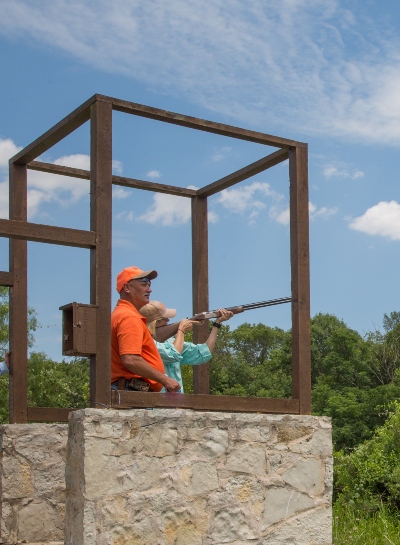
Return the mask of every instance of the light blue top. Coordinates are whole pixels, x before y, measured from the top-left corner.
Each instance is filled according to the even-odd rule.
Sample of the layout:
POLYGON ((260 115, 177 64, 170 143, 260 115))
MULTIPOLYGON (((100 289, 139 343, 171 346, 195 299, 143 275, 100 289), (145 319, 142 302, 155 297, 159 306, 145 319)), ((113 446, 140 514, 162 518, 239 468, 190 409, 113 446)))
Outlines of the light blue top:
MULTIPOLYGON (((167 376, 178 381, 181 386, 181 390, 182 394, 184 391, 181 373, 180 365, 198 365, 208 362, 212 357, 212 355, 207 345, 208 344, 195 344, 187 342, 184 342, 183 349, 181 354, 177 351, 170 340, 163 343, 156 342, 156 345, 159 352, 165 368, 165 372, 167 376)), ((165 388, 162 388, 161 393, 166 392, 165 388)))
POLYGON ((0 375, 8 374, 9 372, 8 368, 5 363, 6 362, 0 362, 0 375))

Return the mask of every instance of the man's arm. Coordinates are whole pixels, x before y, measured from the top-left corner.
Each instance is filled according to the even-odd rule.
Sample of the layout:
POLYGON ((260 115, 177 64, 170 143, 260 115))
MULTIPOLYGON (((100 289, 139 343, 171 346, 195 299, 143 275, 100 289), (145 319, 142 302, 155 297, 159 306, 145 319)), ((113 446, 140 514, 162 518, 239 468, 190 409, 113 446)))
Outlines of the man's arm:
POLYGON ((151 379, 163 385, 167 391, 175 392, 181 389, 179 382, 156 370, 150 365, 139 355, 127 354, 129 355, 121 355, 121 362, 127 369, 133 373, 145 378, 151 379))

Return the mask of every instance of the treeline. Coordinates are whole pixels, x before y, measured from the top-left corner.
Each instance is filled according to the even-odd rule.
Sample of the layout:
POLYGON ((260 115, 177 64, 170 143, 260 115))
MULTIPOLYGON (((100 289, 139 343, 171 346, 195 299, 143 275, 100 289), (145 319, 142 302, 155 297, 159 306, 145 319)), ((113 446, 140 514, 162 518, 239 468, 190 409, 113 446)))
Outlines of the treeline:
MULTIPOLYGON (((374 430, 385 422, 392 402, 400 397, 400 312, 393 312, 383 318, 383 332, 375 331, 363 336, 351 329, 341 320, 330 314, 317 314, 311 321, 312 414, 330 416, 333 420, 333 437, 335 450, 349 452, 357 445, 372 437, 374 430)), ((212 394, 237 395, 264 397, 291 397, 291 332, 262 325, 243 324, 231 332, 228 326, 223 326, 210 366, 210 385, 212 394)), ((184 373, 189 387, 192 368, 187 368, 184 373)))
MULTIPOLYGON (((330 314, 317 314, 311 321, 312 407, 313 414, 330 416, 333 420, 333 438, 336 451, 350 452, 358 445, 371 438, 376 428, 384 423, 393 402, 400 397, 400 312, 393 312, 383 318, 383 332, 375 331, 363 336, 351 329, 341 320, 330 314)), ((229 326, 222 326, 210 366, 210 390, 213 395, 233 395, 280 398, 291 397, 291 332, 259 324, 253 325, 246 323, 231 331, 229 326)), ((28 365, 28 388, 29 402, 31 406, 82 407, 87 406, 89 397, 89 364, 86 358, 78 358, 70 362, 58 363, 50 359, 43 353, 31 353, 28 365)), ((8 417, 8 376, 0 376, 0 420, 5 423, 8 417)), ((192 382, 193 367, 183 365, 183 376, 186 393, 193 391, 192 382)))

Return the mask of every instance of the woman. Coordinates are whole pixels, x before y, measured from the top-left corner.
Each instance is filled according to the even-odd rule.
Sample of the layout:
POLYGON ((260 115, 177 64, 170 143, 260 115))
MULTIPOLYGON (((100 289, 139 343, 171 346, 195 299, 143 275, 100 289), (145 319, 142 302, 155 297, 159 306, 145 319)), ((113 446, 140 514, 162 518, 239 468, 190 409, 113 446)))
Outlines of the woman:
MULTIPOLYGON (((214 349, 220 324, 233 316, 233 313, 224 309, 219 309, 222 315, 216 319, 208 338, 204 344, 196 344, 184 341, 184 334, 192 329, 193 324, 199 324, 199 322, 194 320, 184 319, 179 322, 178 328, 175 338, 162 343, 155 341, 156 345, 164 364, 166 374, 180 383, 182 394, 184 390, 181 373, 180 365, 198 365, 208 362, 212 357, 212 353, 214 349)), ((167 309, 159 301, 151 301, 140 309, 140 313, 147 318, 147 325, 154 338, 156 328, 164 326, 168 323, 170 317, 174 317, 177 312, 172 309, 167 309)), ((164 388, 161 392, 165 392, 164 388)))

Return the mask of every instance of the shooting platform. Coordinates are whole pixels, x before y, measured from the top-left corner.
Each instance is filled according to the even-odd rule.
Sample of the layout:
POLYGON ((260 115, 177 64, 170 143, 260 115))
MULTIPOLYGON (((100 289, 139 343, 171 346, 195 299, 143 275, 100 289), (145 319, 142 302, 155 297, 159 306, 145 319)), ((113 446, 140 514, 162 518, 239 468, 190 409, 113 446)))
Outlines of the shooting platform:
MULTIPOLYGON (((308 201, 308 144, 179 114, 96 94, 10 160, 10 219, 0 219, 0 236, 10 238, 10 271, 0 272, 0 285, 10 287, 10 349, 12 353, 10 379, 10 423, 67 421, 72 408, 28 407, 27 386, 27 361, 28 345, 27 332, 28 328, 27 287, 27 240, 90 249, 90 308, 87 312, 76 303, 64 306, 64 312, 70 313, 66 319, 74 331, 74 310, 85 315, 84 324, 91 318, 90 333, 80 330, 80 339, 68 338, 68 349, 90 356, 90 407, 111 407, 120 409, 151 407, 246 412, 294 414, 302 415, 311 414, 309 252, 308 201), (112 184, 131 188, 169 194, 192 199, 192 234, 193 314, 209 309, 207 198, 286 160, 289 165, 290 189, 290 229, 292 332, 292 399, 272 399, 209 395, 209 372, 207 363, 194 369, 194 394, 177 395, 129 392, 110 392, 111 246, 112 184), (112 110, 264 145, 278 149, 259 160, 198 190, 189 189, 112 175, 112 110), (86 231, 27 222, 27 169, 90 180, 90 230, 86 231), (86 122, 90 122, 91 144, 91 171, 35 161, 38 157, 86 122)), ((208 334, 207 323, 194 330, 194 342, 204 342, 208 334)))

